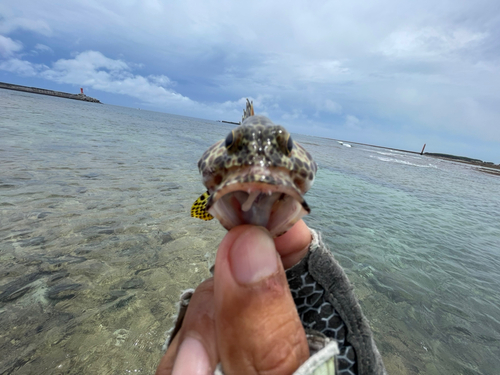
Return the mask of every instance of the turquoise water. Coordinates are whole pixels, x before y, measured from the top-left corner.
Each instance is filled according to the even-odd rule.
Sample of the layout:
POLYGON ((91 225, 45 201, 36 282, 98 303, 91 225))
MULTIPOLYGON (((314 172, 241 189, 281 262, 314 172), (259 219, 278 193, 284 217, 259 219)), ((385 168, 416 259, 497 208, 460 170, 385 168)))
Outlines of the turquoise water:
MULTIPOLYGON (((191 204, 204 189, 195 164, 204 150, 227 133, 231 127, 212 121, 0 90, 0 328, 0 374, 152 373, 159 359, 166 331, 171 327, 177 299, 183 289, 195 286, 206 277, 216 249, 225 232, 217 222, 204 222, 188 217, 191 204)), ((500 177, 481 172, 475 167, 402 152, 357 145, 348 147, 330 139, 293 135, 315 158, 320 168, 314 186, 306 196, 312 212, 305 222, 323 233, 323 237, 348 274, 373 329, 389 373, 406 374, 497 374, 500 362, 500 177)))

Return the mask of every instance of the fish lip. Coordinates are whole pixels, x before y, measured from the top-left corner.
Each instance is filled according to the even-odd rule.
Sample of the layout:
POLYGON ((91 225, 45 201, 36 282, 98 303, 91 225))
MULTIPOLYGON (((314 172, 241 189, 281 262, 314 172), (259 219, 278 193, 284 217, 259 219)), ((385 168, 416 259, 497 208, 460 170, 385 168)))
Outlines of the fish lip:
POLYGON ((267 182, 240 182, 235 180, 231 180, 224 183, 221 188, 217 189, 212 193, 211 193, 206 206, 207 212, 212 206, 212 205, 224 196, 232 192, 239 191, 250 193, 254 191, 260 191, 264 193, 269 193, 280 192, 289 195, 300 203, 305 210, 309 213, 311 211, 308 205, 297 188, 269 183, 267 182))

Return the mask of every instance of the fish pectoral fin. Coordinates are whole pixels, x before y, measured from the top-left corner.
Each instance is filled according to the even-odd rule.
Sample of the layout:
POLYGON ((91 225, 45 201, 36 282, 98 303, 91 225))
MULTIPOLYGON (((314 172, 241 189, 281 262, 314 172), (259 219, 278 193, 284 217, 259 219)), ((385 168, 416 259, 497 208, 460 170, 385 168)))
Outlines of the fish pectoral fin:
POLYGON ((206 209, 206 205, 209 197, 210 195, 208 191, 204 193, 196 200, 191 208, 191 217, 198 218, 206 221, 211 220, 214 218, 206 209))

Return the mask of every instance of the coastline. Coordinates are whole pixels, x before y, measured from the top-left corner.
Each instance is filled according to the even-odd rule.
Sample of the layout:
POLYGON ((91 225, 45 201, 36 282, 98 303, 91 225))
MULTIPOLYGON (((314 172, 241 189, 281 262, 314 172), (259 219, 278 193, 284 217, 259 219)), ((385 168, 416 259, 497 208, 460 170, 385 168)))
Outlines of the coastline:
POLYGON ((462 158, 451 155, 431 153, 425 153, 422 155, 426 156, 439 159, 465 164, 476 166, 479 171, 490 174, 500 176, 500 165, 489 162, 484 162, 480 160, 476 159, 471 159, 467 160, 468 158, 462 158))
MULTIPOLYGON (((323 137, 318 138, 322 138, 350 144, 366 146, 383 149, 390 150, 419 155, 455 162, 472 165, 478 167, 478 170, 490 174, 500 176, 500 164, 495 164, 492 162, 484 162, 482 160, 459 156, 440 153, 433 153, 412 151, 390 147, 369 144, 323 137)), ((0 89, 4 89, 31 93, 65 98, 102 104, 99 100, 88 96, 82 93, 78 94, 73 94, 52 90, 25 86, 0 82, 0 89)), ((229 124, 240 125, 240 122, 235 122, 222 120, 216 121, 218 122, 229 124)))
POLYGON ((26 92, 44 95, 60 97, 69 99, 78 100, 96 103, 101 103, 99 100, 88 96, 82 93, 78 94, 73 94, 57 91, 45 89, 24 86, 0 82, 0 89, 5 89, 17 91, 26 92))
POLYGON ((479 171, 490 174, 500 176, 500 164, 495 164, 491 162, 486 162, 482 161, 482 160, 459 156, 440 153, 419 152, 400 149, 389 147, 374 145, 363 143, 348 141, 341 140, 329 138, 325 138, 345 143, 366 146, 383 149, 419 155, 454 162, 471 165, 478 167, 479 171))

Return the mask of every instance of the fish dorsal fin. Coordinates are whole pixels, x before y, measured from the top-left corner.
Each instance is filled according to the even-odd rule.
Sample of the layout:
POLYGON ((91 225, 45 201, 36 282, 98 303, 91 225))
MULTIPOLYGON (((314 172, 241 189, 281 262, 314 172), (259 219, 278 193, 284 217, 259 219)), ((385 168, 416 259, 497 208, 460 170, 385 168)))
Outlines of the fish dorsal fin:
POLYGON ((242 120, 240 124, 247 118, 254 115, 253 101, 250 102, 248 98, 246 100, 246 107, 244 111, 243 112, 242 120))

